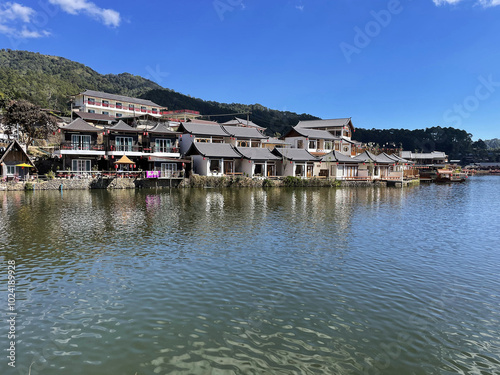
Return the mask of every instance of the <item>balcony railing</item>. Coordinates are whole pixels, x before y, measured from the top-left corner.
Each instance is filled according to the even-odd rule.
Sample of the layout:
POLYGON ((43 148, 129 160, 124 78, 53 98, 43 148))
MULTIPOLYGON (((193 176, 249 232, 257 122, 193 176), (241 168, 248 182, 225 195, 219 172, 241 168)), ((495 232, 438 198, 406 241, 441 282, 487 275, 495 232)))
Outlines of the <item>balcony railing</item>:
POLYGON ((104 151, 104 145, 102 144, 98 144, 97 142, 87 143, 78 143, 68 142, 64 142, 60 144, 60 150, 64 150, 85 151, 104 151))
POLYGON ((162 147, 152 146, 150 147, 144 147, 143 150, 144 153, 177 153, 179 152, 179 148, 177 147, 162 147))
POLYGON ((125 152, 142 152, 142 148, 141 146, 133 145, 110 145, 110 151, 125 152))

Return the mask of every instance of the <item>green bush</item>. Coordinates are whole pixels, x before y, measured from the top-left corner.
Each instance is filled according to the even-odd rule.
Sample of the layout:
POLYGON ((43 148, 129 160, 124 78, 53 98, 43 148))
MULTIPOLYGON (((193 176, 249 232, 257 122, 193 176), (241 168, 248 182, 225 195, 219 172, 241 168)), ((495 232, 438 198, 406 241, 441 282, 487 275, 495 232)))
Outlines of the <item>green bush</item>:
POLYGON ((55 172, 51 170, 49 172, 44 175, 48 178, 46 179, 55 179, 55 172))
POLYGON ((263 187, 270 187, 274 186, 272 181, 269 179, 265 179, 262 184, 263 187))
POLYGON ((34 190, 34 185, 32 183, 28 182, 25 185, 24 189, 30 191, 34 190))

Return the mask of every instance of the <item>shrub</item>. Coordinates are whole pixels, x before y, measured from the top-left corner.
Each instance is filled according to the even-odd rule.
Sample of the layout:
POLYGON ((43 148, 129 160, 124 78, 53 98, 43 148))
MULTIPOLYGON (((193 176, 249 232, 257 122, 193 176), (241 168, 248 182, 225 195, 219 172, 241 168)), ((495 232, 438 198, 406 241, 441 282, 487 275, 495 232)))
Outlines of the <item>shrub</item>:
POLYGON ((27 182, 24 187, 24 189, 30 191, 34 190, 34 185, 32 183, 28 182, 27 182))

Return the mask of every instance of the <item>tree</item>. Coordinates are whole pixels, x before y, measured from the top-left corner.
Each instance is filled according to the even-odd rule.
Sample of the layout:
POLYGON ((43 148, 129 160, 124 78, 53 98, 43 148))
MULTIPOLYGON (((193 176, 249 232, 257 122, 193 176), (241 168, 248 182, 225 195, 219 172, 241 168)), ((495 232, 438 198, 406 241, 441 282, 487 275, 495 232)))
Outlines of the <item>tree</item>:
POLYGON ((25 100, 13 101, 6 109, 4 113, 4 117, 3 121, 8 134, 14 134, 18 129, 20 142, 30 145, 35 139, 46 139, 49 135, 51 133, 57 130, 57 123, 55 117, 41 110, 41 108, 25 100))

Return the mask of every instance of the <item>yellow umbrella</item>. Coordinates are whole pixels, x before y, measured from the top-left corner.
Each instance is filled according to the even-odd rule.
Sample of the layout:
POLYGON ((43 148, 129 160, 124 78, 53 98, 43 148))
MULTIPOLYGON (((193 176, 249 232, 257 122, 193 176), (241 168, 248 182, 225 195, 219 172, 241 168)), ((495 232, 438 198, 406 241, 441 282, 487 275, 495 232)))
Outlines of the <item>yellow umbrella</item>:
POLYGON ((33 166, 29 164, 25 163, 20 164, 16 165, 17 167, 21 167, 25 168, 23 167, 33 168, 33 166))

